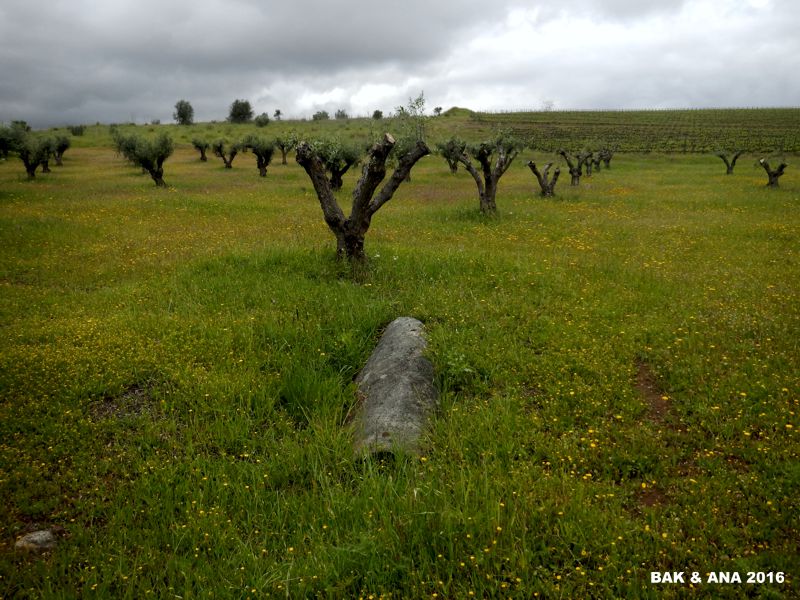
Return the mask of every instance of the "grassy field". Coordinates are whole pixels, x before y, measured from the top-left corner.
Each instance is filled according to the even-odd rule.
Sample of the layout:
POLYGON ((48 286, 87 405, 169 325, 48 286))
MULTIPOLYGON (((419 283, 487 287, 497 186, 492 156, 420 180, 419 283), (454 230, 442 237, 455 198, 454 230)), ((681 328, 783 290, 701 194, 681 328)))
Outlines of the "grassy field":
MULTIPOLYGON (((334 257, 334 244, 307 176, 293 160, 259 179, 252 155, 239 155, 229 171, 216 159, 202 164, 186 142, 199 130, 218 133, 228 125, 200 125, 175 132, 178 149, 165 165, 165 191, 113 154, 106 127, 92 127, 64 156, 64 166, 27 183, 19 160, 0 161, 0 499, 0 598, 200 598, 320 597, 366 598, 792 598, 800 596, 800 416, 800 171, 790 164, 778 190, 765 189, 766 175, 747 154, 730 177, 719 159, 708 155, 617 154, 611 166, 571 189, 562 174, 555 199, 541 200, 525 160, 553 160, 550 154, 525 152, 499 183, 497 219, 481 218, 474 181, 462 171, 453 177, 440 157, 427 157, 374 220, 366 240, 370 269, 356 280, 334 257), (353 381, 389 320, 407 314, 425 321, 443 403, 420 458, 400 457, 391 463, 354 460, 345 424, 354 401, 353 381), (59 547, 44 557, 14 551, 17 536, 51 525, 65 528, 59 547), (783 583, 689 585, 692 572, 785 573, 783 583), (685 571, 686 585, 651 585, 650 571, 685 571)), ((441 118, 431 128, 437 133, 456 121, 472 132, 475 121, 441 118)), ((346 202, 357 175, 349 173, 340 197, 346 202)))

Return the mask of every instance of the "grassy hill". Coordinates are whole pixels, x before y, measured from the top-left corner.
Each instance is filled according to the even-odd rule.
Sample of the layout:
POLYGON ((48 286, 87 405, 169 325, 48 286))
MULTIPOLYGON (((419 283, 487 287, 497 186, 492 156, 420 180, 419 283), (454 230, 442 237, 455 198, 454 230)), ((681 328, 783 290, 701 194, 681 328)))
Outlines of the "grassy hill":
MULTIPOLYGON (((609 147, 622 152, 645 153, 709 153, 740 150, 768 155, 800 152, 800 108, 746 109, 649 110, 635 111, 556 111, 489 113, 476 112, 463 108, 453 107, 438 117, 427 119, 426 130, 429 138, 437 142, 454 134, 473 142, 484 139, 499 129, 512 130, 532 148, 548 152, 564 148, 571 151, 609 147)), ((307 137, 335 135, 362 140, 373 139, 385 130, 397 130, 397 119, 354 118, 343 120, 310 121, 304 120, 274 121, 264 128, 258 129, 251 125, 223 123, 202 123, 191 126, 163 125, 116 125, 120 130, 133 129, 143 132, 168 129, 179 143, 189 144, 193 137, 239 139, 254 130, 267 136, 276 136, 295 132, 307 137)), ((108 125, 87 126, 85 136, 72 139, 76 146, 91 146, 111 144, 108 125)))
MULTIPOLYGON (((89 127, 64 156, 64 166, 27 183, 18 160, 0 161, 0 492, 0 597, 62 598, 356 597, 682 598, 688 587, 651 585, 650 571, 773 573, 771 583, 697 586, 692 596, 710 598, 798 596, 800 351, 800 174, 791 163, 777 190, 765 189, 766 176, 749 153, 728 177, 720 160, 710 155, 619 153, 610 167, 572 187, 560 179, 555 199, 540 199, 525 160, 553 160, 549 149, 526 150, 499 183, 497 219, 481 218, 474 182, 463 170, 452 176, 441 157, 426 157, 374 220, 366 239, 369 269, 358 278, 334 259, 334 244, 307 176, 293 160, 259 179, 252 155, 239 155, 229 171, 216 158, 202 164, 188 143, 197 132, 236 138, 248 127, 204 123, 193 127, 137 126, 146 133, 169 129, 179 146, 165 166, 166 191, 113 153, 107 126, 89 127), (424 320, 443 401, 422 458, 354 461, 346 425, 354 400, 353 381, 387 323, 400 314, 424 320), (58 548, 43 557, 17 553, 13 541, 28 530, 64 527, 58 548)), ((481 137, 497 124, 536 129, 566 113, 526 116, 458 114, 429 120, 428 134, 481 137)), ((323 123, 273 122, 262 132, 339 133, 357 138, 375 127, 370 119, 323 123)), ((357 174, 350 172, 339 200, 346 205, 357 174)))

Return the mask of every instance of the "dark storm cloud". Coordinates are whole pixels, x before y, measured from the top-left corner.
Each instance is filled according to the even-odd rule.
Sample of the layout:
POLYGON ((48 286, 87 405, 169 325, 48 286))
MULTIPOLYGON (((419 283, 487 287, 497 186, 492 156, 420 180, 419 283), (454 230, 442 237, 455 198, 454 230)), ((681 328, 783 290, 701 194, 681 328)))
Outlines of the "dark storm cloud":
POLYGON ((277 79, 324 77, 341 70, 393 64, 411 67, 446 52, 454 38, 470 26, 481 3, 474 0, 463 0, 455 11, 452 5, 415 0, 397 4, 371 1, 270 3, 241 1, 187 2, 57 2, 45 9, 28 2, 4 2, 0 22, 1 118, 57 121, 83 113, 75 99, 78 95, 85 106, 105 106, 98 119, 125 119, 133 112, 168 118, 163 105, 170 107, 178 97, 191 97, 202 108, 205 98, 218 97, 208 103, 212 116, 223 117, 229 102, 277 79), (161 104, 147 102, 147 95, 154 95, 161 104))
POLYGON ((559 107, 593 107, 751 105, 797 105, 800 88, 795 78, 800 52, 795 33, 800 7, 794 0, 667 0, 656 3, 636 0, 563 0, 557 4, 508 0, 488 4, 479 0, 380 2, 374 0, 271 2, 252 0, 102 2, 82 0, 41 4, 6 0, 0 6, 0 120, 25 119, 38 126, 61 123, 169 120, 177 99, 191 100, 198 120, 223 119, 233 98, 249 98, 257 112, 280 109, 288 116, 309 116, 314 110, 344 108, 352 113, 369 114, 375 107, 387 111, 423 90, 431 105, 463 105, 478 109, 531 107, 550 99, 559 107))

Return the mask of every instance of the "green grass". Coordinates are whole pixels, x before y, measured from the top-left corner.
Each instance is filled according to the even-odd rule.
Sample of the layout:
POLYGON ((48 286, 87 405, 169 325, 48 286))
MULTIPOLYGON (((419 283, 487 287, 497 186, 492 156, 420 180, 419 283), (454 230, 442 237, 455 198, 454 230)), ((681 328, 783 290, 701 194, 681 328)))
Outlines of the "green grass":
MULTIPOLYGON (((334 240, 324 224, 312 186, 298 164, 272 165, 266 179, 259 178, 252 155, 240 155, 230 171, 211 158, 204 165, 189 146, 190 127, 164 168, 169 190, 160 190, 106 147, 107 128, 90 127, 51 174, 26 183, 19 161, 0 162, 0 397, 0 598, 421 597, 612 598, 728 597, 790 598, 798 595, 800 372, 800 176, 791 164, 778 190, 765 190, 766 177, 750 154, 729 177, 714 156, 619 154, 606 169, 571 189, 562 177, 553 200, 540 199, 524 161, 549 155, 524 153, 500 181, 497 219, 481 218, 474 183, 463 171, 452 177, 441 157, 424 158, 393 200, 376 215, 366 241, 370 269, 355 280, 334 258, 334 240), (403 314, 424 320, 443 398, 422 458, 399 457, 392 463, 354 460, 346 427, 354 399, 353 381, 388 321, 403 314), (649 571, 785 571, 785 584, 654 586, 649 571), (62 525, 68 534, 56 551, 42 558, 14 552, 14 538, 32 527, 62 525)), ((344 205, 356 176, 350 173, 342 193, 344 205)))

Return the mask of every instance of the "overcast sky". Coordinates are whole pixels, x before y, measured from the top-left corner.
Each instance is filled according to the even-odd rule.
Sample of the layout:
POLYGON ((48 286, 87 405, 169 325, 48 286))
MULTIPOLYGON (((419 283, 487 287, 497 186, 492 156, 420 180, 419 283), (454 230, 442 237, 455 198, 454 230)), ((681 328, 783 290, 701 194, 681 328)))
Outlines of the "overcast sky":
POLYGON ((800 106, 800 0, 562 0, 555 2, 504 0, 410 0, 390 2, 379 0, 137 0, 57 0, 41 3, 24 0, 2 0, 0 7, 0 121, 23 119, 35 126, 103 122, 171 120, 176 100, 187 99, 194 107, 196 121, 223 120, 233 99, 248 99, 257 113, 280 110, 288 117, 308 117, 316 111, 342 108, 354 115, 368 115, 378 108, 386 113, 424 91, 428 108, 459 106, 480 110, 554 107, 558 109, 800 106))

